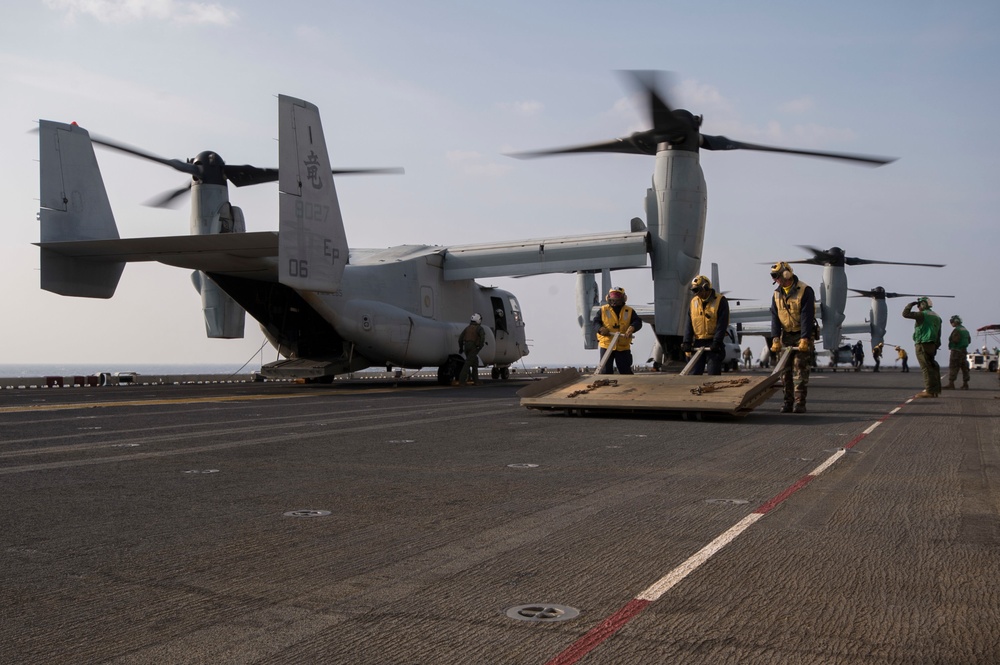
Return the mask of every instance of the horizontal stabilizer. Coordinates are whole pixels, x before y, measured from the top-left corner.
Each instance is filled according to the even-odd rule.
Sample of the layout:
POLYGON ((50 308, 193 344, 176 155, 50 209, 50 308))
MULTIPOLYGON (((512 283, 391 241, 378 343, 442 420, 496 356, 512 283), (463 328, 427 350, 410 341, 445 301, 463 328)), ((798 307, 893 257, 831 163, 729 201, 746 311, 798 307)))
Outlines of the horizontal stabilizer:
POLYGON ((60 256, 81 259, 92 265, 98 262, 116 262, 120 264, 127 262, 155 261, 172 266, 214 273, 239 276, 266 281, 277 280, 275 258, 278 253, 278 235, 273 232, 253 232, 208 235, 178 236, 37 243, 44 250, 60 256))

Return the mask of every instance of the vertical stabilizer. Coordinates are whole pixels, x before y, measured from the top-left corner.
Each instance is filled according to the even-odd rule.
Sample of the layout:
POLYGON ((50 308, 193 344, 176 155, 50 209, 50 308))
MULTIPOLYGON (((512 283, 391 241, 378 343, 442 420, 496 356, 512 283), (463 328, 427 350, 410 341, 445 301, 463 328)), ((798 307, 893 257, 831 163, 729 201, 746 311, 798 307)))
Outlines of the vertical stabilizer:
POLYGON ((298 290, 333 292, 338 289, 348 257, 347 241, 318 110, 314 104, 286 96, 279 96, 279 282, 298 290))
POLYGON ((114 294, 124 266, 123 262, 100 262, 61 255, 44 247, 45 242, 118 239, 119 235, 88 131, 74 125, 41 120, 39 126, 40 148, 40 193, 41 285, 42 289, 69 296, 109 298, 114 294))

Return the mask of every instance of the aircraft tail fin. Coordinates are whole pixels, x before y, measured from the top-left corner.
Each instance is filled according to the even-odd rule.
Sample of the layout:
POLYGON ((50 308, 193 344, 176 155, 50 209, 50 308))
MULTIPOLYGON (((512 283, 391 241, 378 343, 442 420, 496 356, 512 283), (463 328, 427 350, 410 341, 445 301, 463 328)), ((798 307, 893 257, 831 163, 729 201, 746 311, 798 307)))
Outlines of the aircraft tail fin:
POLYGON ((110 298, 114 293, 124 267, 124 262, 91 260, 59 254, 44 247, 45 242, 118 239, 119 235, 89 133, 77 125, 41 120, 39 128, 40 148, 40 193, 41 289, 68 296, 110 298))
POLYGON ((315 105, 305 101, 281 95, 279 103, 279 281, 293 289, 333 292, 338 289, 349 254, 342 216, 332 176, 332 172, 318 109, 315 105))

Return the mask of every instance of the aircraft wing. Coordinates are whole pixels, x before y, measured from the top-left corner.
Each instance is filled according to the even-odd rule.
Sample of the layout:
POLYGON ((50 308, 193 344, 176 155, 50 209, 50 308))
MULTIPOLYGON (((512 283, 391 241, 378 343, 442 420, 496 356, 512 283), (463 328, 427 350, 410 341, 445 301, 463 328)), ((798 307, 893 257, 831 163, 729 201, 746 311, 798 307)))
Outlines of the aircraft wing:
MULTIPOLYGON (((432 249, 443 256, 443 271, 445 280, 470 279, 484 277, 513 276, 619 268, 645 267, 648 241, 646 232, 621 232, 439 248, 419 247, 423 250, 432 249)), ((267 281, 277 281, 278 233, 274 232, 240 233, 95 240, 35 242, 44 252, 101 263, 155 261, 177 267, 267 281)))
POLYGON ((551 273, 644 267, 647 261, 648 235, 645 231, 557 237, 497 243, 451 246, 444 249, 443 270, 445 280, 471 279, 484 277, 521 276, 551 273))
POLYGON ((871 324, 866 322, 867 323, 845 323, 841 325, 841 334, 870 334, 872 329, 871 324))
POLYGON ((255 232, 251 233, 237 233, 75 241, 35 242, 45 252, 92 261, 96 263, 154 261, 177 267, 229 275, 234 275, 267 281, 277 281, 278 234, 274 232, 255 232))

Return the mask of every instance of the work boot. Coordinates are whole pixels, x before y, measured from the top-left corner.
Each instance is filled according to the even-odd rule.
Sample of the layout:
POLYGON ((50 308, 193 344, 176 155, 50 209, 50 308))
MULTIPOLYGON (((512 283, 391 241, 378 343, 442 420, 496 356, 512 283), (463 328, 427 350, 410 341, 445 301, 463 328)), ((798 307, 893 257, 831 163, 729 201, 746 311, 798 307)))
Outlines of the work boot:
POLYGON ((793 406, 792 402, 787 402, 786 400, 781 408, 780 413, 791 413, 793 410, 793 406))
POLYGON ((969 388, 968 382, 966 381, 965 383, 964 381, 961 387, 962 390, 968 390, 969 388))
POLYGON ((948 390, 955 389, 955 385, 953 381, 949 381, 946 385, 942 386, 942 389, 948 390))
POLYGON ((793 409, 793 413, 800 414, 806 412, 806 407, 804 402, 798 401, 800 402, 795 402, 793 409))
POLYGON ((453 379, 450 383, 451 386, 458 386, 460 385, 458 380, 457 379, 453 379))
POLYGON ((925 390, 915 396, 915 398, 930 398, 938 396, 925 390))

